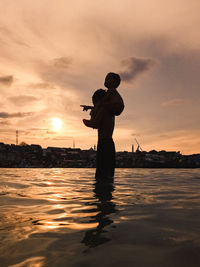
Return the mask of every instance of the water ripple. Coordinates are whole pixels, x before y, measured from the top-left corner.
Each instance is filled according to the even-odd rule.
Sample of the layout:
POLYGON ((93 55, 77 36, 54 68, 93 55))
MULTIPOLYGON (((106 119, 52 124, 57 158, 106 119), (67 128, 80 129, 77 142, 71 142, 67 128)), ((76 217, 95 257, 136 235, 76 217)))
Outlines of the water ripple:
POLYGON ((155 254, 154 248, 159 246, 160 255, 165 258, 166 253, 175 253, 174 248, 178 249, 182 246, 187 250, 186 244, 191 243, 194 249, 200 246, 200 205, 200 170, 150 169, 117 169, 115 181, 95 182, 93 169, 0 169, 0 259, 2 266, 66 266, 65 261, 71 262, 71 266, 80 266, 79 259, 85 262, 85 266, 91 266, 82 255, 97 247, 102 247, 101 252, 104 256, 104 247, 108 250, 112 258, 112 249, 118 250, 119 243, 127 249, 125 253, 127 258, 133 260, 133 252, 128 253, 130 246, 135 253, 142 247, 147 248, 155 254))

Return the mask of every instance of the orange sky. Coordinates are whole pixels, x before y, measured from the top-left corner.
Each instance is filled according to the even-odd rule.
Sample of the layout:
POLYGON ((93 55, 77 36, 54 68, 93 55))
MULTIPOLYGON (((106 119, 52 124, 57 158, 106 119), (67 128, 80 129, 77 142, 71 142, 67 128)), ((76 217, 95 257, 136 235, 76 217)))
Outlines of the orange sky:
POLYGON ((15 143, 15 130, 19 129, 19 140, 44 146, 55 146, 68 147, 72 145, 75 138, 77 148, 89 148, 96 143, 97 135, 96 131, 85 127, 82 123, 82 118, 89 118, 89 115, 80 109, 79 104, 91 104, 91 97, 95 89, 103 88, 104 78, 107 73, 111 71, 121 73, 123 78, 119 90, 125 101, 125 109, 123 114, 116 119, 116 127, 114 135, 117 150, 129 150, 136 137, 144 150, 160 149, 181 151, 183 154, 200 153, 200 124, 199 120, 200 94, 199 86, 200 82, 200 38, 199 31, 200 19, 199 15, 200 5, 199 0, 159 0, 137 1, 127 0, 121 1, 115 0, 103 1, 80 0, 76 1, 56 0, 58 1, 40 0, 0 0, 0 7, 1 11, 0 25, 0 142, 9 143, 15 143), (57 130, 50 124, 53 117, 59 117, 62 121, 62 128, 57 130))

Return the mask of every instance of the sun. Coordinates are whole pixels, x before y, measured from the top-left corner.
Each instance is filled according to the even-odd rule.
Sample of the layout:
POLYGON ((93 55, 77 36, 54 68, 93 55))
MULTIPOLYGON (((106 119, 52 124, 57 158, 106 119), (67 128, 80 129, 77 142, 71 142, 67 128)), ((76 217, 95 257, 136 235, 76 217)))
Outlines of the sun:
POLYGON ((58 118, 52 118, 51 121, 52 126, 56 129, 58 130, 59 129, 62 127, 62 120, 58 118))

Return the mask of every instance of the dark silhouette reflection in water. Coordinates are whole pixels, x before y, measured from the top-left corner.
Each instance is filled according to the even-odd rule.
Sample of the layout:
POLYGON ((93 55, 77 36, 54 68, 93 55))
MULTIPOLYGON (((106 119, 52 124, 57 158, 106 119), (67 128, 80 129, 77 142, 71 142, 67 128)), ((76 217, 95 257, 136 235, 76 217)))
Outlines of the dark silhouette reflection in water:
POLYGON ((98 213, 94 216, 92 217, 93 221, 98 223, 97 227, 94 229, 87 230, 84 237, 81 243, 83 243, 90 248, 98 246, 107 242, 111 240, 111 238, 105 236, 106 232, 105 227, 113 223, 113 220, 108 216, 111 214, 116 212, 117 211, 115 206, 116 206, 112 201, 112 193, 114 189, 113 179, 107 179, 103 180, 96 180, 95 184, 94 185, 95 187, 93 191, 95 192, 94 196, 98 201, 97 205, 97 209, 98 213))

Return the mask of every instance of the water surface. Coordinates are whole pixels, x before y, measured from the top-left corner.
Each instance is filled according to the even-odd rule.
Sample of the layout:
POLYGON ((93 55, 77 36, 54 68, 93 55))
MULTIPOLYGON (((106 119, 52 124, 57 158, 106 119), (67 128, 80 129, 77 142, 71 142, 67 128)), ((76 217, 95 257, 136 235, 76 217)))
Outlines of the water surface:
POLYGON ((0 266, 88 266, 176 266, 200 266, 200 169, 117 169, 114 182, 97 183, 94 178, 94 169, 0 169, 0 266))

